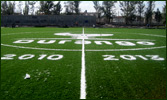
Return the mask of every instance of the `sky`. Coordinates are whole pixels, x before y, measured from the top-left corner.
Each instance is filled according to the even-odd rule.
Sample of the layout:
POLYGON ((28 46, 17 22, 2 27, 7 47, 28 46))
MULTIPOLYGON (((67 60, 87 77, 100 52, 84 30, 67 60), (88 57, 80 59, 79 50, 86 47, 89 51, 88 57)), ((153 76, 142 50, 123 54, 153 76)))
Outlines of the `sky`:
MULTIPOLYGON (((83 11, 87 10, 87 12, 95 12, 95 10, 93 6, 94 6, 93 2, 91 1, 81 1, 79 8, 81 9, 81 12, 85 12, 83 11)), ((166 1, 156 1, 155 4, 154 12, 155 11, 157 10, 158 7, 159 9, 162 13, 162 9, 163 7, 166 3, 166 1)), ((122 12, 121 12, 119 4, 119 2, 118 0, 116 4, 115 2, 115 8, 114 8, 116 11, 116 15, 119 16, 120 16, 122 12)), ((64 6, 64 2, 67 2, 65 1, 61 1, 62 9, 63 7, 62 12, 66 11, 65 10, 64 6)), ((39 3, 40 2, 36 3, 35 7, 35 11, 37 11, 39 8, 39 3)), ((23 0, 22 8, 24 8, 24 2, 23 0)), ((147 8, 147 3, 145 0, 144 4, 145 2, 145 4, 147 8)), ((16 12, 20 11, 18 9, 18 5, 16 9, 18 10, 16 12)), ((19 1, 16 1, 16 5, 17 5, 19 1)), ((98 1, 100 2, 101 5, 102 3, 102 1, 98 1)))

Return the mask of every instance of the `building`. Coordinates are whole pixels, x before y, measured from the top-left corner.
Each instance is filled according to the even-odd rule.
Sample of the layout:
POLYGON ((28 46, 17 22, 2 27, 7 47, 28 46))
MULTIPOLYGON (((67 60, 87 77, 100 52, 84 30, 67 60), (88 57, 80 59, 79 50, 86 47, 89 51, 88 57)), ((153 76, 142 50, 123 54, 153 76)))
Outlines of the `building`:
POLYGON ((117 23, 125 23, 125 17, 123 16, 114 16, 112 22, 117 23))
POLYGON ((85 10, 85 12, 80 13, 80 15, 89 16, 95 16, 97 18, 98 17, 98 13, 94 12, 87 12, 87 10, 85 10))

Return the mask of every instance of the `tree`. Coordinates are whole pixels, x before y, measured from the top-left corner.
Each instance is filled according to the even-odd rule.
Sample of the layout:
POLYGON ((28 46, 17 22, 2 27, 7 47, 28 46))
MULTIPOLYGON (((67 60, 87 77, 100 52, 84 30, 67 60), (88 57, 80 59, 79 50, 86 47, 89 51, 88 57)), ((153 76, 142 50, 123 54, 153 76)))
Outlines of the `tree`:
POLYGON ((137 4, 137 10, 138 10, 140 25, 141 23, 142 14, 144 13, 144 8, 145 6, 144 1, 138 1, 137 4))
POLYGON ((98 22, 99 22, 99 21, 101 17, 102 12, 101 5, 100 7, 99 1, 93 1, 95 10, 96 10, 98 22))
POLYGON ((123 12, 123 16, 125 16, 125 23, 128 24, 133 21, 134 21, 136 16, 135 15, 136 11, 135 7, 136 8, 137 1, 120 1, 121 12, 122 11, 123 12))
POLYGON ((30 1, 28 2, 31 7, 30 10, 31 8, 31 15, 34 15, 34 6, 36 3, 36 1, 30 1))
POLYGON ((70 12, 68 7, 66 7, 65 10, 65 14, 67 15, 71 15, 73 13, 70 12))
POLYGON ((29 11, 29 6, 27 1, 25 1, 25 6, 23 12, 24 15, 28 15, 29 11))
POLYGON ((66 8, 65 12, 67 15, 71 15, 75 13, 77 15, 78 15, 80 11, 79 6, 81 2, 82 1, 69 1, 65 2, 65 10, 66 8))
POLYGON ((66 8, 65 12, 67 15, 71 15, 74 14, 74 2, 72 1, 68 1, 64 3, 65 5, 65 10, 66 8))
POLYGON ((7 6, 7 1, 1 1, 1 13, 2 15, 6 15, 7 14, 7 10, 8 4, 7 6))
POLYGON ((40 7, 39 11, 45 14, 46 15, 51 15, 52 11, 51 11, 54 5, 53 1, 40 1, 40 7))
POLYGON ((14 14, 15 6, 15 2, 7 1, 9 2, 5 1, 1 1, 1 14, 4 15, 10 15, 14 14))
POLYGON ((164 5, 163 8, 162 17, 163 15, 163 24, 166 24, 166 5, 164 5))
POLYGON ((55 6, 54 4, 53 10, 54 11, 52 11, 54 15, 60 15, 61 9, 62 11, 61 7, 60 0, 55 6))
POLYGON ((40 1, 40 6, 39 11, 36 12, 40 13, 38 12, 45 13, 46 8, 45 7, 45 1, 40 1))
POLYGON ((110 16, 114 15, 113 6, 114 8, 114 3, 116 3, 116 1, 103 1, 103 5, 101 9, 102 9, 104 16, 108 19, 108 23, 110 23, 110 19, 113 18, 110 16))
POLYGON ((60 15, 61 9, 62 11, 60 1, 56 4, 55 5, 53 1, 40 1, 40 7, 39 11, 38 11, 35 13, 39 14, 39 12, 46 14, 44 15, 49 15, 53 14, 56 15, 60 15))
POLYGON ((155 1, 148 1, 148 7, 145 14, 146 20, 147 25, 148 24, 151 24, 152 22, 152 16, 155 5, 155 1))
POLYGON ((77 15, 78 15, 80 11, 79 7, 79 3, 80 5, 81 1, 74 1, 74 10, 76 14, 77 15))
POLYGON ((99 1, 93 1, 95 10, 96 10, 96 12, 99 10, 100 6, 99 1))
POLYGON ((8 11, 9 12, 8 15, 13 15, 14 14, 15 6, 15 2, 11 3, 13 2, 9 2, 8 11))
POLYGON ((155 18, 158 23, 162 20, 162 16, 160 10, 159 12, 159 8, 157 8, 157 11, 155 13, 155 18))
POLYGON ((22 14, 22 1, 19 1, 18 8, 19 6, 19 13, 22 14))

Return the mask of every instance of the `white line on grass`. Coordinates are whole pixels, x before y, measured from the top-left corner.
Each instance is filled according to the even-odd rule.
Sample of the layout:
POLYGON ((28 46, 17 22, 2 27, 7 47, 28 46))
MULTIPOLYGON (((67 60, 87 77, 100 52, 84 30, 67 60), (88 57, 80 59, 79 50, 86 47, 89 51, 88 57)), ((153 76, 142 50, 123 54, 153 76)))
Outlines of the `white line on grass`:
POLYGON ((82 43, 82 63, 81 74, 80 87, 80 99, 86 99, 86 83, 85 70, 85 52, 84 48, 85 50, 84 39, 84 29, 83 27, 83 31, 82 36, 83 34, 82 43))
POLYGON ((143 48, 138 48, 124 49, 87 49, 84 51, 131 51, 144 50, 150 50, 155 49, 166 48, 166 46, 159 46, 161 47, 157 47, 143 48))
POLYGON ((18 46, 5 44, 1 44, 2 46, 11 47, 20 48, 27 49, 40 50, 47 50, 51 51, 49 50, 54 51, 83 51, 80 49, 58 49, 44 48, 40 48, 32 47, 28 47, 18 46))
MULTIPOLYGON (((156 47, 144 48, 138 48, 124 49, 87 49, 84 51, 129 51, 144 50, 148 50, 155 49, 166 48, 166 46, 158 46, 160 47, 156 47)), ((49 50, 56 51, 83 51, 80 49, 58 49, 44 48, 29 47, 18 46, 5 44, 0 44, 3 46, 10 47, 21 48, 26 49, 41 50, 48 50, 51 51, 49 50)))
MULTIPOLYGON (((155 40, 150 40, 150 39, 108 39, 108 38, 89 38, 84 40, 130 40, 130 41, 132 40, 132 41, 155 41, 155 40)), ((50 40, 50 39, 53 39, 54 40, 54 39, 61 40, 61 39, 65 39, 65 40, 73 40, 74 39, 74 40, 78 40, 77 38, 21 38, 21 39, 23 39, 23 40, 29 40, 29 39, 33 39, 33 40, 41 40, 41 39, 43 40, 43 39, 48 40, 48 39, 50 40)), ((19 38, 20 39, 20 38, 19 38)), ((80 39, 79 39, 80 40, 80 39)))
MULTIPOLYGON (((43 33, 52 32, 56 32, 54 30, 52 31, 45 31, 47 30, 40 32, 24 32, 12 33, 3 34, 5 33, 2 34, 1 32, 2 37, 4 35, 15 35, 20 34, 33 33, 43 33)), ((75 31, 75 32, 79 32, 80 31, 75 31)), ((74 32, 74 30, 72 31, 74 32)))
POLYGON ((160 35, 147 34, 138 34, 141 35, 151 36, 160 37, 165 37, 166 39, 166 36, 160 35))

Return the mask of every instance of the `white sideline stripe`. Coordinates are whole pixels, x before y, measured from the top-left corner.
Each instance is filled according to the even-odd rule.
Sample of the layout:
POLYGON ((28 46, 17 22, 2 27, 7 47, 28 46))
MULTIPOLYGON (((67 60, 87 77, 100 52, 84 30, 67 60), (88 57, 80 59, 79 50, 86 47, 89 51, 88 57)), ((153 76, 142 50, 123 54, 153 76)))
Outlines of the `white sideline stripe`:
MULTIPOLYGON (((158 46, 160 47, 156 47, 144 48, 139 48, 125 49, 102 49, 104 50, 100 49, 94 49, 92 50, 93 49, 88 49, 84 51, 129 51, 142 50, 149 50, 153 49, 166 48, 166 46, 158 46)), ((27 47, 19 46, 5 44, 1 44, 2 46, 11 47, 19 48, 28 49, 41 50, 45 50, 58 51, 83 51, 80 49, 57 49, 43 48, 27 47)))
MULTIPOLYGON (((84 51, 85 47, 84 42, 84 38, 82 38, 82 63, 81 74, 80 87, 80 99, 86 99, 86 83, 85 70, 85 49, 84 51)), ((82 33, 84 36, 84 27, 83 29, 83 33, 82 33)))
MULTIPOLYGON (((101 38, 89 38, 85 40, 126 40, 139 41, 154 41, 156 40, 144 39, 115 39, 101 38)), ((31 39, 35 40, 46 39, 44 40, 51 39, 55 39, 59 40, 63 39, 68 40, 74 40, 72 39, 76 40, 74 39, 79 40, 76 38, 18 38, 21 39, 26 40, 31 39)))

